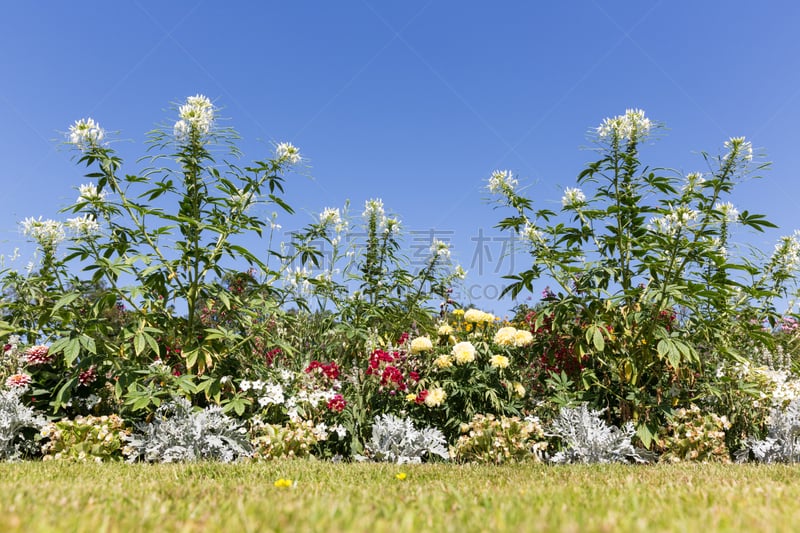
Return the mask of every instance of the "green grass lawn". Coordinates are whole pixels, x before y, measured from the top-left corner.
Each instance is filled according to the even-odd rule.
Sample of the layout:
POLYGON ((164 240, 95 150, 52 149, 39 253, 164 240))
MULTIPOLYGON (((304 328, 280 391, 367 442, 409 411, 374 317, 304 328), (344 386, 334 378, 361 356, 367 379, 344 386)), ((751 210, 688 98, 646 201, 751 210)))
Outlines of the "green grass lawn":
POLYGON ((0 464, 0 531, 420 531, 424 532, 455 531, 765 531, 796 530, 800 521, 800 467, 739 465, 609 466, 547 466, 541 465, 491 466, 338 464, 298 461, 229 465, 203 463, 177 465, 77 464, 35 463, 0 464), (295 485, 285 489, 274 485, 278 479, 291 479, 295 485))

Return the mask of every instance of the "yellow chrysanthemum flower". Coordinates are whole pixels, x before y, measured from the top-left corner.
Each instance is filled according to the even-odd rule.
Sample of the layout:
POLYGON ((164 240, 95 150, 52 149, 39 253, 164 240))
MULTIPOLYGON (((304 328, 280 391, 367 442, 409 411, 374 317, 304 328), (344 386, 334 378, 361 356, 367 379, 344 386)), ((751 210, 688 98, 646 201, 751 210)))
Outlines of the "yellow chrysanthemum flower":
POLYGON ((430 338, 426 336, 418 337, 412 340, 410 344, 411 354, 418 354, 427 351, 433 350, 433 345, 430 338))
POLYGON ((500 346, 514 346, 517 332, 517 329, 513 327, 504 327, 499 329, 496 333, 494 337, 494 343, 500 346))
POLYGON ((463 341, 455 345, 452 350, 452 354, 457 364, 466 364, 475 360, 475 347, 468 341, 463 341))
POLYGON ((447 396, 445 392, 442 388, 433 388, 428 390, 428 393, 426 397, 424 402, 426 406, 431 407, 437 407, 443 403, 447 396))
POLYGON ((434 364, 440 369, 447 368, 452 366, 452 360, 450 356, 445 354, 439 356, 434 360, 434 364))
POLYGON ((501 355, 493 355, 490 359, 491 366, 497 368, 504 369, 508 367, 510 363, 510 361, 508 357, 501 355))
POLYGON ((514 345, 518 347, 522 347, 530 345, 533 341, 533 336, 531 332, 526 330, 516 330, 514 337, 514 345))
POLYGON ((453 331, 453 327, 448 324, 444 324, 439 327, 437 332, 439 336, 448 336, 452 334, 454 330, 453 331))

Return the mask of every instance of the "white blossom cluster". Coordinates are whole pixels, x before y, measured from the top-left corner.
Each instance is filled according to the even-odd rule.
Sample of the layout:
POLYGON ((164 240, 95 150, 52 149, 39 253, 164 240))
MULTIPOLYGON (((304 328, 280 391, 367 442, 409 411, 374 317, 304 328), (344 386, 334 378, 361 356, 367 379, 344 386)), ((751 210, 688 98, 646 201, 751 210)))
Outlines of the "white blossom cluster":
POLYGON ((446 261, 450 259, 451 255, 449 244, 435 238, 432 243, 430 248, 431 254, 442 260, 446 261))
POLYGON ((300 162, 302 158, 299 149, 292 144, 287 142, 277 144, 275 152, 277 160, 281 162, 287 162, 292 165, 294 165, 300 162))
POLYGON ((596 128, 596 133, 601 140, 607 140, 623 142, 637 142, 647 137, 653 127, 651 120, 645 116, 645 112, 640 109, 627 109, 624 115, 619 115, 612 118, 605 118, 601 125, 596 128))
POLYGON ((671 208, 670 212, 661 216, 652 218, 648 226, 650 230, 668 236, 674 236, 698 217, 698 212, 687 207, 671 208))
POLYGON ((532 245, 536 245, 541 243, 543 241, 543 237, 541 231, 532 223, 529 220, 522 229, 520 233, 520 237, 532 245))
POLYGON ((510 170, 495 170, 491 175, 488 181, 488 188, 490 193, 508 196, 514 193, 519 181, 514 178, 510 170))
POLYGON ((193 132, 199 135, 205 135, 210 132, 213 124, 215 111, 213 104, 206 96, 198 95, 187 97, 186 103, 180 106, 179 111, 180 118, 174 125, 173 132, 176 139, 180 142, 186 142, 190 137, 193 132))
POLYGON ((714 210, 721 213, 725 222, 732 223, 738 221, 739 212, 732 203, 728 202, 717 202, 714 207, 714 210))
POLYGON ((724 143, 724 148, 728 151, 723 157, 723 161, 730 161, 735 165, 747 163, 753 159, 753 150, 751 142, 746 141, 745 137, 733 137, 724 143))
POLYGON ((562 206, 565 208, 570 208, 579 207, 586 204, 586 197, 582 190, 578 188, 566 188, 561 200, 562 206))
POLYGON ((105 135, 104 130, 91 118, 77 120, 69 129, 68 139, 70 143, 74 145, 82 151, 86 152, 100 145, 105 135))
POLYGON ((53 248, 63 241, 65 237, 64 223, 50 219, 42 220, 40 216, 38 219, 32 217, 28 217, 21 222, 22 231, 24 235, 33 239, 44 248, 53 248))
POLYGON ((770 260, 770 264, 774 265, 775 271, 789 274, 795 271, 800 265, 800 231, 796 230, 792 235, 781 237, 775 247, 774 251, 770 260))
POLYGON ((100 226, 95 217, 89 214, 84 215, 66 220, 66 227, 73 231, 78 236, 90 236, 98 234, 100 231, 100 226))
POLYGON ((76 202, 91 202, 91 203, 104 201, 107 194, 106 191, 98 191, 97 186, 93 183, 86 184, 81 184, 78 189, 79 191, 79 195, 76 202))

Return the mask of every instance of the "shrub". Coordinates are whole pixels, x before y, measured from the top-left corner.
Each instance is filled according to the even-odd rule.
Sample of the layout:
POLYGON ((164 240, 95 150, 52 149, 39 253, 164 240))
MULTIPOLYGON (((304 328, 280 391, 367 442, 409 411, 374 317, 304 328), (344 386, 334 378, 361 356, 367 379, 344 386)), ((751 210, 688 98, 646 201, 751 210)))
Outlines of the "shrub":
POLYGON ((665 453, 659 459, 663 461, 674 462, 686 461, 711 462, 730 462, 730 454, 726 444, 726 430, 732 426, 725 416, 721 417, 714 413, 703 413, 698 406, 692 405, 689 409, 684 408, 677 410, 670 419, 666 429, 668 434, 664 440, 665 453))
POLYGON ((743 449, 736 453, 737 461, 745 461, 751 457, 760 462, 771 463, 792 463, 800 460, 800 398, 796 398, 784 407, 778 406, 771 409, 768 425, 768 436, 763 440, 752 438, 745 441, 743 449))
POLYGON ((399 418, 390 414, 385 414, 376 418, 372 427, 372 438, 366 443, 365 450, 366 456, 356 456, 360 460, 372 459, 371 460, 401 464, 422 462, 423 458, 430 458, 437 456, 443 459, 449 458, 444 435, 437 429, 430 427, 426 427, 421 430, 416 429, 410 420, 399 418))
POLYGON ((20 400, 22 389, 0 391, 0 460, 12 460, 32 453, 35 449, 33 442, 33 433, 45 424, 45 420, 31 408, 22 404, 20 400))
POLYGON ((574 408, 565 407, 560 410, 559 416, 552 421, 550 435, 561 439, 566 448, 551 457, 550 461, 554 463, 601 463, 624 462, 647 462, 646 458, 632 445, 631 440, 635 433, 634 424, 628 423, 621 429, 608 424, 600 418, 603 410, 590 410, 585 402, 578 407, 574 408))
POLYGON ((85 461, 92 460, 96 462, 111 461, 119 461, 123 459, 122 449, 130 433, 123 421, 118 415, 104 416, 96 416, 78 417, 73 420, 64 420, 47 424, 42 430, 42 436, 50 439, 42 446, 43 460, 68 460, 85 461))
POLYGON ((245 430, 238 422, 222 413, 222 409, 217 406, 211 406, 199 411, 193 411, 191 404, 183 398, 175 398, 158 408, 151 423, 137 423, 136 430, 129 438, 124 452, 131 462, 140 459, 149 462, 171 462, 205 460, 217 460, 223 462, 232 462, 250 455, 251 451, 245 430))
POLYGON ((548 443, 544 439, 544 431, 536 418, 503 417, 497 418, 493 415, 484 415, 480 414, 475 416, 471 422, 462 427, 462 434, 450 451, 453 460, 460 462, 473 462, 499 464, 532 460, 539 460, 548 443))

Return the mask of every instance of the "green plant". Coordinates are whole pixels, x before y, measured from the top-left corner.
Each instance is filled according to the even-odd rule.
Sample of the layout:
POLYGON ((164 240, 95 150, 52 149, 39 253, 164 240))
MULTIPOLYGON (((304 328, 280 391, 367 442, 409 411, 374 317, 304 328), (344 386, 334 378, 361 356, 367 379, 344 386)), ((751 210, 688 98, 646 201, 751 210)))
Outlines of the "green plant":
POLYGON ((48 440, 42 445, 43 460, 102 461, 120 461, 124 459, 122 450, 131 431, 126 428, 122 419, 118 415, 104 416, 98 416, 77 417, 73 420, 64 420, 48 423, 42 430, 41 435, 48 440))
POLYGON ((796 237, 784 238, 766 264, 734 257, 729 248, 733 227, 761 230, 775 226, 760 215, 737 209, 727 200, 736 184, 745 176, 768 165, 754 163, 752 145, 742 137, 726 140, 723 153, 716 157, 703 154, 710 170, 683 176, 645 166, 640 159, 640 147, 657 127, 641 110, 629 110, 623 115, 607 119, 595 130, 600 158, 578 175, 577 188, 565 189, 560 214, 548 209, 535 210, 532 201, 518 190, 518 182, 507 170, 493 173, 488 187, 513 214, 499 222, 499 227, 516 233, 530 247, 531 267, 511 277, 507 291, 513 295, 532 290, 534 281, 546 277, 557 287, 547 291, 532 320, 534 334, 546 325, 551 340, 539 344, 539 350, 554 346, 552 339, 572 339, 566 345, 581 366, 573 381, 593 405, 610 409, 609 414, 619 422, 634 421, 640 441, 649 446, 671 405, 688 402, 697 390, 697 378, 705 366, 740 356, 737 345, 742 337, 769 344, 771 336, 763 332, 760 325, 778 318, 772 302, 792 285, 800 256, 796 237))
POLYGON ((451 448, 450 453, 454 461, 499 464, 511 462, 534 461, 541 461, 541 455, 547 448, 544 432, 538 420, 533 418, 526 418, 522 420, 518 417, 498 417, 479 414, 461 428, 462 434, 451 448))
POLYGON ((666 428, 666 435, 663 441, 664 453, 660 456, 660 461, 675 462, 686 461, 709 462, 730 462, 730 453, 726 445, 726 430, 732 427, 728 419, 709 412, 703 413, 698 406, 693 405, 688 408, 678 409, 669 419, 669 423, 666 428))

